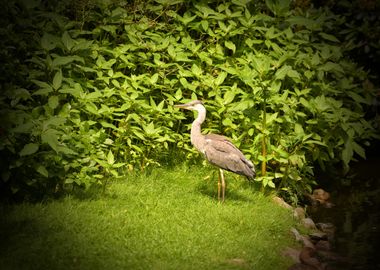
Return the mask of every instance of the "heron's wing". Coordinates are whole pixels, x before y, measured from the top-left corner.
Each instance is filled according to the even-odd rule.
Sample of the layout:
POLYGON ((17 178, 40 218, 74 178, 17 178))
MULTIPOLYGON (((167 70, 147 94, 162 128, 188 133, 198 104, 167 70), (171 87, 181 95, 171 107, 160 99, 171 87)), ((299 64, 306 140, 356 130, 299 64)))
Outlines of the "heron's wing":
POLYGON ((215 134, 207 134, 206 136, 205 134, 206 145, 212 146, 217 151, 227 153, 232 153, 236 154, 239 158, 244 160, 250 167, 254 167, 251 161, 247 160, 241 151, 231 142, 229 138, 221 135, 215 134))
POLYGON ((230 171, 234 172, 238 174, 245 175, 250 178, 253 178, 255 174, 254 167, 251 161, 247 160, 240 150, 234 146, 226 137, 219 135, 213 134, 209 134, 205 136, 205 144, 204 151, 205 155, 209 162, 217 166, 230 171))

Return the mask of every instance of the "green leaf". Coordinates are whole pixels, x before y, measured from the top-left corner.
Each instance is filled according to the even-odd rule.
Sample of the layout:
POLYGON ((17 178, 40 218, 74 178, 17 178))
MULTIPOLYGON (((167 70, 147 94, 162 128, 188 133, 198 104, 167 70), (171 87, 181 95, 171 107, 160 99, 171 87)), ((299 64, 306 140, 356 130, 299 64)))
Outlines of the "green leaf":
POLYGON ((114 109, 115 112, 123 112, 131 108, 131 104, 129 103, 123 103, 123 105, 121 107, 117 108, 114 109))
POLYGON ((165 103, 163 99, 157 106, 156 109, 161 112, 163 109, 165 103))
POLYGON ((95 41, 91 40, 80 40, 76 39, 77 42, 71 50, 73 52, 74 52, 82 50, 90 49, 92 44, 95 41))
POLYGON ((165 6, 177 5, 178 4, 183 3, 185 2, 186 4, 185 0, 155 0, 155 2, 159 3, 165 6))
POLYGON ((351 140, 348 139, 345 144, 342 153, 342 160, 345 165, 348 166, 349 163, 353 156, 353 146, 351 140))
POLYGON ((144 125, 143 128, 147 135, 152 135, 157 133, 153 122, 151 122, 147 125, 144 125))
POLYGON ((37 85, 41 88, 45 88, 49 89, 50 88, 51 90, 51 85, 50 85, 47 83, 43 81, 35 80, 34 79, 30 81, 34 82, 33 83, 37 85))
POLYGON ((107 156, 107 160, 108 164, 112 165, 113 163, 114 165, 115 159, 114 161, 114 156, 111 150, 110 149, 107 156))
POLYGON ((57 91, 60 93, 69 94, 75 97, 81 97, 81 94, 83 94, 83 90, 80 86, 78 87, 71 88, 67 87, 64 87, 57 91))
POLYGON ((236 124, 235 126, 230 118, 224 118, 222 122, 223 125, 229 127, 234 127, 232 128, 236 127, 236 124))
POLYGON ((266 118, 266 123, 268 127, 272 122, 278 118, 278 114, 277 112, 275 113, 267 113, 266 118))
POLYGON ((158 72, 157 74, 156 72, 151 78, 150 76, 150 84, 155 85, 157 83, 159 76, 158 72))
POLYGON ((289 71, 288 69, 287 76, 288 76, 293 79, 298 79, 298 80, 300 79, 300 75, 296 70, 290 69, 289 71))
POLYGON ((48 129, 41 134, 41 140, 43 143, 47 143, 51 148, 57 152, 59 152, 59 143, 58 139, 59 135, 59 131, 58 131, 54 129, 48 129))
POLYGON ((114 169, 110 169, 109 171, 114 177, 118 178, 119 176, 118 172, 114 169))
POLYGON ((53 87, 56 91, 57 90, 61 87, 62 81, 62 72, 60 68, 56 73, 53 79, 53 87))
POLYGON ((266 32, 265 36, 267 39, 268 40, 269 40, 275 37, 276 36, 275 33, 275 29, 272 25, 266 32))
POLYGON ((53 90, 50 86, 49 88, 42 88, 32 93, 32 95, 36 96, 40 95, 38 96, 46 96, 50 93, 54 91, 53 90))
POLYGON ((69 51, 74 47, 75 43, 74 41, 70 36, 67 31, 65 31, 62 36, 62 42, 68 51, 69 51))
POLYGON ((322 33, 319 33, 320 36, 325 39, 330 41, 339 43, 340 42, 335 36, 321 32, 322 33))
POLYGON ((57 108, 59 104, 59 100, 58 96, 51 96, 50 98, 49 96, 48 103, 49 107, 52 109, 53 109, 57 108))
POLYGON ((75 61, 79 62, 84 63, 84 59, 82 57, 76 56, 57 56, 52 62, 52 66, 53 70, 54 68, 67 65, 75 61))
POLYGON ((313 100, 313 104, 319 112, 322 112, 327 110, 331 107, 326 98, 324 95, 320 95, 322 96, 318 96, 313 100))
POLYGON ((220 72, 218 76, 215 80, 215 82, 214 80, 216 86, 218 86, 222 84, 226 78, 227 77, 227 73, 223 71, 224 72, 220 72))
POLYGON ((303 128, 299 123, 295 123, 295 125, 294 130, 296 135, 300 135, 300 136, 304 135, 304 132, 303 128))
POLYGON ((78 153, 65 146, 59 146, 58 149, 59 152, 69 155, 78 155, 78 153))
POLYGON ((48 176, 48 172, 45 166, 41 165, 38 165, 36 169, 36 171, 42 175, 47 178, 48 176))
POLYGON ((365 151, 363 147, 362 147, 358 144, 355 142, 353 142, 353 148, 354 152, 364 159, 366 159, 365 151))
POLYGON ((209 27, 209 24, 207 20, 202 20, 201 23, 201 25, 204 31, 207 31, 209 27))
POLYGON ((102 126, 107 128, 111 128, 115 130, 118 130, 118 128, 114 125, 110 123, 103 121, 100 122, 102 126))
POLYGON ((236 102, 232 104, 231 105, 228 109, 229 112, 242 111, 243 111, 251 107, 252 106, 253 106, 251 102, 247 100, 239 102, 236 102))
POLYGON ((39 145, 35 143, 28 143, 30 144, 26 144, 20 152, 19 155, 21 156, 25 156, 33 154, 37 152, 39 148, 39 145))
POLYGON ((41 39, 41 46, 44 50, 48 51, 52 50, 59 45, 60 41, 58 37, 52 35, 45 32, 41 39))
POLYGON ((113 163, 113 168, 119 168, 126 165, 126 163, 115 163, 114 165, 113 163))
POLYGON ((92 102, 88 102, 87 104, 86 102, 85 108, 87 111, 95 115, 99 115, 98 109, 96 105, 92 102))
POLYGON ((232 102, 233 101, 235 97, 235 93, 233 91, 229 90, 230 91, 226 91, 223 98, 223 102, 224 104, 228 104, 232 102))
POLYGON ((187 79, 183 77, 179 79, 179 80, 183 87, 184 87, 193 91, 196 89, 196 86, 190 83, 187 82, 189 81, 185 80, 187 79))
POLYGON ((244 7, 246 7, 249 2, 251 2, 251 0, 232 0, 231 2, 236 5, 244 7))
POLYGON ((314 29, 318 28, 318 22, 315 20, 308 18, 307 18, 300 16, 291 16, 285 20, 293 26, 294 25, 303 26, 310 30, 316 30, 314 29))
POLYGON ((45 130, 50 126, 51 126, 55 127, 64 125, 66 122, 66 118, 62 117, 54 116, 47 119, 48 120, 43 121, 42 126, 43 126, 43 130, 45 130))
POLYGON ((194 63, 191 68, 192 73, 197 77, 201 76, 202 74, 202 70, 199 66, 194 63))
POLYGON ((283 66, 279 69, 276 71, 275 75, 275 79, 282 80, 283 80, 290 70, 292 70, 291 66, 285 65, 283 66))
POLYGON ((211 55, 208 53, 203 51, 199 53, 198 56, 201 60, 203 62, 204 62, 209 65, 212 65, 213 61, 212 58, 208 57, 211 55))
POLYGON ((133 134, 138 138, 143 141, 147 140, 146 139, 143 133, 138 130, 134 129, 136 130, 133 130, 133 134))
POLYGON ((95 92, 88 93, 85 97, 86 100, 95 100, 103 96, 102 92, 98 91, 93 91, 95 92))
POLYGON ((181 100, 183 97, 182 90, 180 89, 178 89, 175 94, 174 96, 176 100, 181 100))
POLYGON ((354 92, 350 91, 348 91, 347 94, 357 103, 371 104, 371 100, 367 100, 362 96, 354 92))
POLYGON ((201 18, 206 19, 209 15, 217 13, 214 10, 209 7, 204 3, 197 3, 195 4, 194 5, 194 6, 197 10, 201 12, 200 17, 203 17, 201 18))
POLYGON ((183 17, 178 16, 178 19, 185 25, 186 25, 192 21, 198 16, 196 15, 191 16, 191 13, 189 12, 185 12, 183 17))
POLYGON ((272 180, 269 180, 267 184, 269 187, 274 188, 276 187, 272 180))
POLYGON ((169 56, 174 59, 176 58, 176 52, 174 46, 171 44, 170 44, 167 49, 169 56))
POLYGON ((275 15, 280 16, 284 15, 289 11, 291 0, 265 0, 265 3, 266 5, 275 15))
POLYGON ((315 140, 307 140, 303 142, 306 144, 317 144, 322 146, 326 146, 327 148, 327 145, 323 142, 315 140))
POLYGON ((225 41, 225 46, 229 49, 234 53, 235 53, 236 49, 236 47, 234 43, 230 41, 225 41))
POLYGON ((313 55, 311 60, 311 64, 314 66, 315 66, 319 65, 320 61, 320 58, 318 54, 317 53, 313 55))
POLYGON ((327 62, 319 67, 319 71, 320 70, 329 72, 334 71, 341 73, 344 73, 343 67, 340 65, 336 63, 330 61, 328 62, 327 62))

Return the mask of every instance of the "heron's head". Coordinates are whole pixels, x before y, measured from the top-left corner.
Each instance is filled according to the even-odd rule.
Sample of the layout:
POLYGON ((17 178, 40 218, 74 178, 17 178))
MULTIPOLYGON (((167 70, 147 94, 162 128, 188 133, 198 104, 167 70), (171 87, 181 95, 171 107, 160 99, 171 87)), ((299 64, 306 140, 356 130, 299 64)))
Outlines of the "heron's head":
POLYGON ((199 112, 200 111, 205 109, 202 102, 198 100, 194 100, 194 101, 189 102, 185 104, 182 104, 174 105, 175 107, 190 110, 195 110, 199 112))

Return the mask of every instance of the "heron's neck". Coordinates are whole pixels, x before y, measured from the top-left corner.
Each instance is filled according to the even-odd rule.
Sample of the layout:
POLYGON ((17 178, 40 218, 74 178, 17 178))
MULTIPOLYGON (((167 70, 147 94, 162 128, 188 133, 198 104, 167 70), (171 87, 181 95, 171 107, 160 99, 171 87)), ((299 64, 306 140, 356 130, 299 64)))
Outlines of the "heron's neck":
POLYGON ((203 147, 205 140, 204 136, 201 133, 201 125, 205 120, 206 115, 206 111, 205 108, 201 108, 198 110, 198 115, 196 119, 194 121, 191 128, 191 143, 201 152, 203 152, 203 147))

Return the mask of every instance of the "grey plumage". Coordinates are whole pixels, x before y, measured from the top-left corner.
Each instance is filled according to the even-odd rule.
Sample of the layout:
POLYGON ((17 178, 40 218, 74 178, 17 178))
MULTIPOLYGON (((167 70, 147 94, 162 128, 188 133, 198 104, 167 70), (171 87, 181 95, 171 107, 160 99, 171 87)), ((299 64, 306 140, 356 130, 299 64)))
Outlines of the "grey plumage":
POLYGON ((253 179, 255 176, 255 171, 253 163, 247 159, 245 157, 238 148, 234 145, 225 137, 220 135, 213 134, 204 135, 206 140, 205 149, 205 155, 207 160, 212 164, 229 171, 248 177, 248 179, 253 179))
MULTIPOLYGON (((222 169, 230 171, 245 176, 249 179, 253 179, 255 176, 255 169, 253 163, 247 159, 237 147, 233 145, 227 137, 215 134, 211 134, 203 135, 201 132, 201 124, 205 121, 206 115, 206 110, 201 101, 197 100, 184 104, 174 106, 190 110, 196 110, 199 114, 192 124, 191 131, 191 142, 198 151, 204 154, 205 158, 212 164, 222 169)), ((220 185, 222 188, 222 198, 224 201, 224 178, 223 171, 220 170, 218 198, 220 194, 220 185)))

